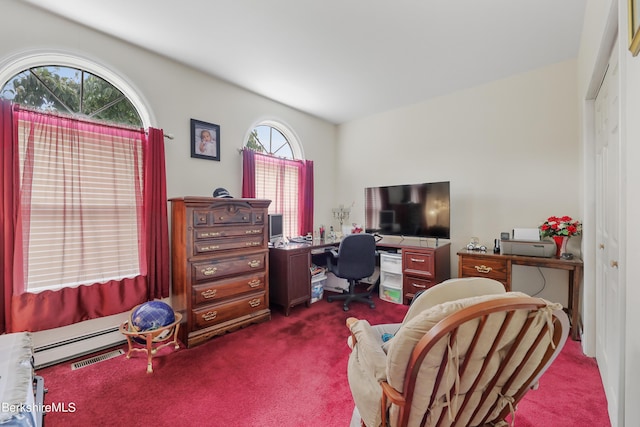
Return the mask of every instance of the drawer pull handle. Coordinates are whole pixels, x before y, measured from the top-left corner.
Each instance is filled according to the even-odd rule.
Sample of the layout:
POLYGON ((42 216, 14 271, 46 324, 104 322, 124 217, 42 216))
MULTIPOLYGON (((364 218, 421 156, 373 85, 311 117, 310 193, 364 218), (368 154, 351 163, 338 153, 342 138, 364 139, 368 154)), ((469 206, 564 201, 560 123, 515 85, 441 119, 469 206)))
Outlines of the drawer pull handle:
POLYGON ((259 267, 261 264, 262 263, 258 260, 253 260, 249 262, 248 265, 253 268, 259 267))
POLYGON ((217 271, 218 269, 215 267, 208 267, 206 268, 201 270, 201 273, 205 276, 209 276, 214 275, 217 271))
POLYGON ((213 289, 208 289, 205 291, 201 292, 202 297, 206 299, 213 298, 214 298, 217 293, 217 290, 213 289))
POLYGON ((488 273, 492 271, 492 268, 485 265, 476 266, 478 265, 474 266, 478 273, 488 273))
POLYGON ((204 313, 202 316, 203 320, 208 321, 214 320, 217 316, 217 311, 211 311, 204 313))
POLYGON ((425 261, 426 260, 422 259, 411 258, 412 263, 413 262, 424 263, 425 261))
POLYGON ((221 233, 219 232, 204 232, 206 233, 202 233, 201 237, 217 237, 221 235, 221 233))
POLYGON ((261 302, 260 299, 253 299, 248 302, 251 308, 254 308, 260 306, 261 302))
POLYGON ((424 289, 428 287, 426 285, 422 285, 414 283, 412 283, 412 286, 419 288, 423 288, 424 289))
POLYGON ((211 246, 207 246, 202 248, 202 251, 211 251, 219 249, 221 247, 218 245, 215 245, 211 246))
POLYGON ((247 242, 246 241, 245 246, 257 246, 261 244, 260 242, 247 242))
POLYGON ((250 281, 249 280, 248 285, 249 287, 254 288, 260 286, 261 282, 261 280, 259 279, 254 279, 250 281))
POLYGON ((247 230, 246 229, 245 234, 256 234, 261 233, 261 230, 258 230, 255 229, 251 230, 247 230))

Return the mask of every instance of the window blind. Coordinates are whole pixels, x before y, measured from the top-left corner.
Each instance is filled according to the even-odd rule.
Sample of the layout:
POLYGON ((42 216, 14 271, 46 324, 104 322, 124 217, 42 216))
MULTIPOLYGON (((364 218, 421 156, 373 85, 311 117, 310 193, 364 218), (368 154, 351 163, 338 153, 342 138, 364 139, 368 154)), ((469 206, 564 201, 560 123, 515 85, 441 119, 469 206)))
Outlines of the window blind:
POLYGON ((106 282, 140 275, 140 232, 142 201, 142 144, 141 131, 130 130, 85 123, 56 116, 48 116, 21 110, 18 125, 18 138, 20 154, 21 220, 29 226, 24 227, 25 290, 32 292, 63 287, 106 282))
POLYGON ((299 190, 300 162, 276 158, 257 154, 255 164, 256 197, 261 198, 268 199, 272 201, 269 207, 269 213, 282 213, 284 222, 284 236, 293 237, 299 235, 298 212, 299 203, 298 198, 299 190))

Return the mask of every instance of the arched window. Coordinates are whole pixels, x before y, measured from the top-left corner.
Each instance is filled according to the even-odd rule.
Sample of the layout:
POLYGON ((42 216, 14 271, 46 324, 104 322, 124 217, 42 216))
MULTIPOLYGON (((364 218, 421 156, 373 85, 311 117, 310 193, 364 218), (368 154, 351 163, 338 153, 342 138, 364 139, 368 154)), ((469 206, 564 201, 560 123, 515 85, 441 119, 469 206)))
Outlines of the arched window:
MULTIPOLYGON (((153 209, 146 195, 153 193, 144 175, 154 162, 150 161, 162 133, 151 128, 147 138, 144 128, 150 125, 150 114, 134 89, 112 71, 85 60, 65 55, 31 55, 10 63, 0 63, 0 97, 13 103, 11 109, 16 138, 2 142, 16 148, 16 161, 20 168, 19 180, 14 191, 30 195, 17 200, 20 214, 16 227, 23 230, 24 239, 16 244, 16 265, 24 264, 25 277, 12 287, 21 299, 20 308, 14 311, 13 328, 40 330, 125 311, 146 300, 148 293, 146 279, 149 263, 145 240, 146 208, 153 209), (44 308, 38 304, 67 304, 71 301, 74 307, 65 307, 60 318, 38 318, 37 313, 52 311, 51 307, 44 308), (57 297, 35 298, 28 295, 56 290, 57 297), (128 291, 115 296, 111 293, 124 285, 128 291), (79 290, 80 285, 90 285, 91 291, 79 290), (23 321, 28 312, 33 320, 23 321), (111 301, 106 310, 104 300, 111 301)), ((168 294, 168 274, 165 291, 160 292, 168 294)), ((161 185, 164 192, 164 178, 161 185)))
POLYGON ((255 197, 272 200, 268 213, 278 213, 283 215, 284 231, 285 236, 294 237, 312 231, 313 190, 313 168, 312 163, 304 160, 302 150, 295 135, 287 126, 275 121, 261 121, 251 131, 247 139, 246 148, 256 152, 255 159, 255 174, 253 178, 255 185, 255 197))
POLYGON ((139 113, 126 95, 112 84, 95 74, 79 68, 64 66, 49 66, 32 66, 10 77, 0 90, 0 97, 11 101, 25 107, 30 107, 38 110, 94 120, 138 127, 142 127, 143 123, 139 113))
POLYGON ((301 146, 295 134, 285 125, 276 121, 270 120, 265 120, 258 123, 249 134, 246 147, 263 154, 279 158, 303 160, 304 158, 301 146))

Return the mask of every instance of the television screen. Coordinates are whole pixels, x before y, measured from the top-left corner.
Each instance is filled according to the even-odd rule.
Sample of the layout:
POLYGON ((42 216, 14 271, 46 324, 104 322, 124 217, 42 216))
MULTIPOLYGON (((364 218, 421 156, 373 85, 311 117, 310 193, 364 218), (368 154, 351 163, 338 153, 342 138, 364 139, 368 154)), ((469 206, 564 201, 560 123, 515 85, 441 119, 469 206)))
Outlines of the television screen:
POLYGON ((268 214, 269 238, 269 242, 274 243, 278 239, 283 237, 283 214, 268 214))
POLYGON ((413 184, 365 188, 365 228, 367 233, 377 233, 383 235, 397 235, 411 237, 450 238, 450 182, 445 182, 413 184))

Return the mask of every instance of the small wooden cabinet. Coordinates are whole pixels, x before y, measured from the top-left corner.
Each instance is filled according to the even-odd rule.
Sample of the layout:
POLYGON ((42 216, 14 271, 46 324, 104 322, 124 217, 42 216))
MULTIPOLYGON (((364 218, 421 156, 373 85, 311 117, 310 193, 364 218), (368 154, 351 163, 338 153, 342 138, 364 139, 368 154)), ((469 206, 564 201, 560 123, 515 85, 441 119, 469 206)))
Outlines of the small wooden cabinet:
POLYGON ((182 314, 183 321, 180 328, 180 339, 189 348, 216 336, 250 324, 269 320, 271 316, 269 306, 269 281, 267 210, 270 200, 191 197, 171 199, 172 225, 172 303, 174 309, 182 314))
POLYGON ((296 244, 281 248, 271 248, 269 253, 270 263, 270 282, 271 286, 270 299, 270 304, 274 304, 283 308, 285 316, 288 316, 292 307, 303 303, 309 308, 311 301, 311 275, 310 271, 311 259, 310 248, 306 245, 294 245, 296 244))
POLYGON ((445 244, 432 247, 406 246, 402 250, 403 288, 403 303, 408 305, 417 292, 427 289, 451 277, 450 266, 450 244, 445 244))

